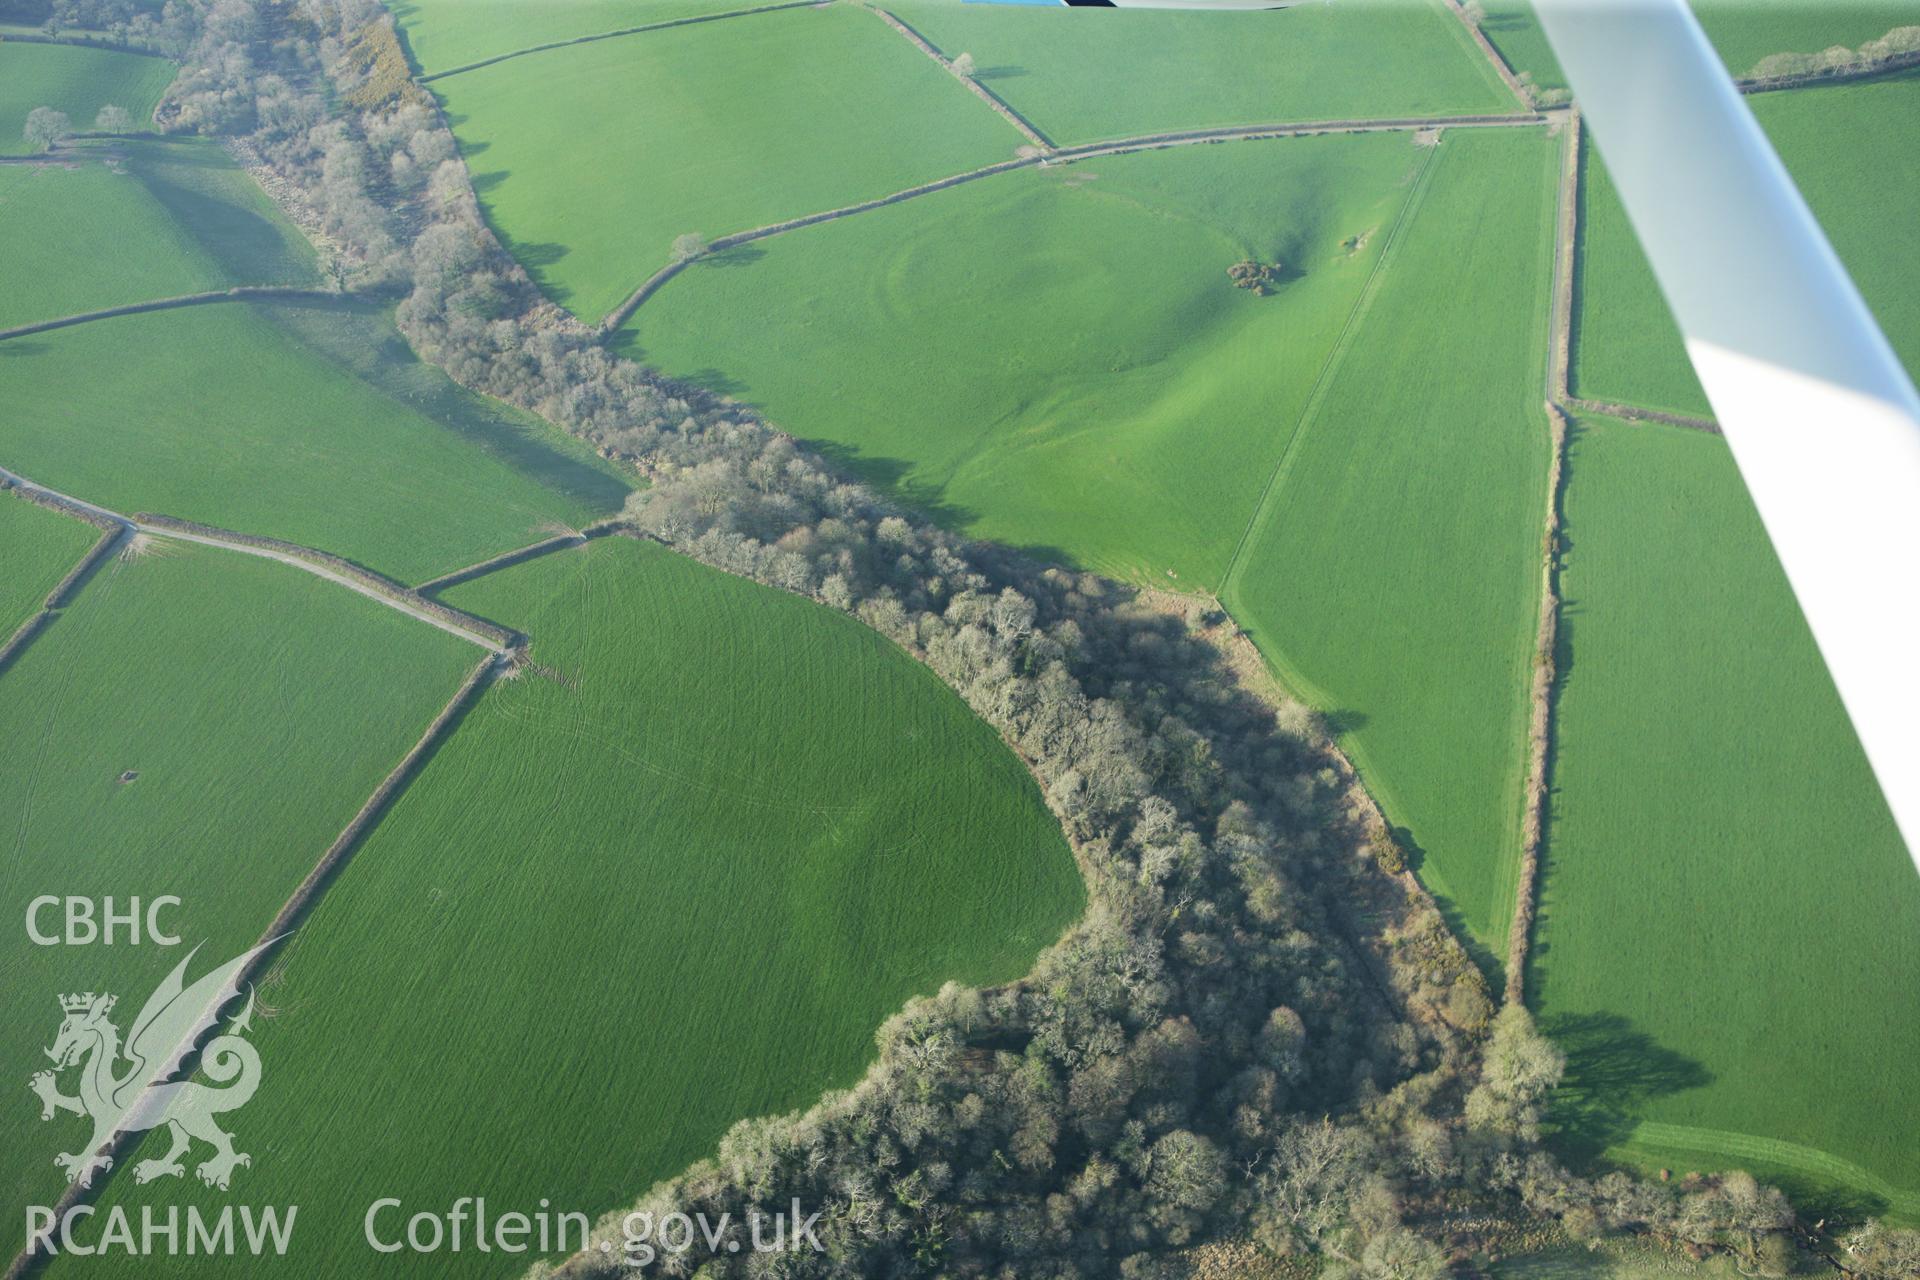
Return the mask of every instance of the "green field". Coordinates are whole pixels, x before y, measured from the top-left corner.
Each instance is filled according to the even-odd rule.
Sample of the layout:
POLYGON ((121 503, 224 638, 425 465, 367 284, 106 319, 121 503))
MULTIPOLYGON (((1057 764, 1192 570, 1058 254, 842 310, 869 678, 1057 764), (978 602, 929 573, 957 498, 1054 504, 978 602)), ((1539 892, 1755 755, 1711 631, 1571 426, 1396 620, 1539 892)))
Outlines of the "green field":
POLYGON ((959 529, 1118 576, 1196 589, 1214 588, 1405 201, 1422 152, 1403 133, 1178 148, 1007 174, 734 250, 681 274, 629 322, 629 349, 649 364, 737 396, 959 529), (1232 286, 1226 268, 1246 257, 1287 265, 1287 279, 1267 298, 1232 286))
MULTIPOLYGON (((1020 975, 1082 909, 1084 892, 1060 832, 1025 769, 948 688, 873 631, 812 603, 711 570, 648 543, 607 538, 451 590, 451 602, 526 629, 537 667, 491 688, 367 842, 290 949, 264 996, 284 1012, 259 1029, 265 1084, 238 1127, 260 1157, 243 1175, 248 1202, 299 1203, 304 1274, 363 1274, 381 1267, 360 1236, 366 1205, 382 1194, 444 1208, 456 1195, 485 1195, 497 1211, 553 1204, 597 1214, 708 1152, 736 1118, 808 1105, 825 1087, 850 1085, 873 1053, 873 1030, 911 994, 933 992, 947 979, 986 985, 1020 975)), ((143 1189, 116 1178, 111 1199, 225 1201, 194 1186, 143 1189)), ((517 1274, 530 1259, 461 1257, 460 1275, 517 1274)), ((421 1259, 403 1257, 386 1271, 415 1275, 421 1259)))
POLYGON ((1609 1150, 1652 1167, 1748 1167, 1818 1201, 1851 1183, 1850 1209, 1920 1214, 1920 1114, 1904 1102, 1920 1052, 1920 885, 1724 444, 1705 433, 1594 422, 1578 431, 1570 460, 1553 816, 1530 990, 1545 1029, 1571 1054, 1560 1141, 1577 1155, 1609 1150))
POLYGON ((674 238, 691 233, 710 238, 860 201, 1014 156, 1022 135, 874 15, 847 4, 785 11, 569 47, 452 76, 431 85, 446 105, 492 223, 552 297, 588 321, 598 320, 668 260, 674 238))
POLYGON ((25 154, 32 150, 21 135, 29 111, 44 105, 67 113, 75 130, 90 130, 101 107, 111 104, 126 108, 140 128, 149 127, 153 110, 176 72, 173 64, 157 57, 73 46, 19 43, 0 40, 0 155, 25 154))
MULTIPOLYGON (((1906 232, 1920 194, 1920 174, 1910 161, 1911 141, 1920 125, 1920 74, 1907 73, 1855 83, 1754 95, 1748 100, 1898 353, 1910 370, 1920 370, 1920 257, 1911 252, 1906 232)), ((1605 170, 1589 150, 1584 172, 1580 302, 1574 369, 1576 391, 1583 396, 1693 413, 1709 412, 1675 326, 1605 170)))
POLYGON ((1710 417, 1711 408, 1688 359, 1680 333, 1610 177, 1588 135, 1582 143, 1579 236, 1576 264, 1576 302, 1570 383, 1575 396, 1710 417))
POLYGON ((949 57, 972 53, 982 81, 1059 145, 1181 129, 1304 120, 1367 119, 1514 111, 1516 104, 1464 30, 1437 0, 1352 0, 1249 13, 1087 10, 896 0, 889 6, 949 57))
POLYGON ((244 284, 312 284, 312 250, 244 172, 214 142, 199 140, 142 141, 115 146, 127 158, 123 166, 90 161, 80 167, 0 166, 0 241, 32 246, 40 269, 23 271, 0 296, 0 328, 130 303, 244 284))
POLYGON ((288 326, 275 322, 273 311, 242 304, 218 305, 104 320, 0 345, 0 462, 36 481, 122 512, 157 512, 323 548, 406 581, 422 580, 540 538, 555 522, 578 526, 616 506, 623 492, 613 479, 578 459, 587 450, 549 430, 543 440, 504 435, 480 405, 460 419, 470 398, 444 386, 449 417, 394 397, 297 339, 296 324, 327 323, 329 312, 287 308, 288 326))
MULTIPOLYGON (((22 1203, 51 1204, 61 1185, 52 1157, 81 1147, 91 1130, 70 1114, 45 1123, 25 1086, 60 1024, 59 993, 114 991, 121 1031, 189 946, 206 943, 195 973, 242 952, 453 692, 479 654, 471 645, 303 572, 235 553, 168 543, 136 558, 108 563, 0 678, 0 742, 7 743, 7 766, 0 770, 0 811, 8 814, 0 864, 0 903, 10 924, 0 941, 0 1011, 14 1031, 0 1047, 0 1077, 8 1081, 9 1105, 0 1109, 0 1212, 8 1255, 21 1245, 22 1203), (184 940, 178 951, 152 946, 45 947, 29 944, 23 925, 29 900, 43 894, 127 898, 177 895, 183 903, 161 920, 184 940)), ((57 910, 39 922, 58 932, 57 910)))
POLYGON ((66 575, 100 536, 100 531, 86 523, 0 491, 0 563, 4 563, 4 572, 0 572, 0 643, 40 609, 46 596, 66 575))
POLYGON ((591 36, 697 15, 755 8, 769 0, 390 0, 389 5, 405 33, 408 49, 423 74, 439 74, 477 61, 552 42, 591 36))
MULTIPOLYGON (((1776 53, 1814 53, 1839 44, 1854 49, 1898 26, 1920 24, 1920 0, 1691 0, 1702 25, 1731 74, 1747 76, 1761 59, 1776 53)), ((1487 16, 1482 28, 1515 70, 1528 72, 1541 88, 1566 88, 1565 76, 1535 18, 1530 0, 1481 0, 1487 16)))
POLYGON ((1422 876, 1484 949, 1501 950, 1512 905, 1531 650, 1539 599, 1539 556, 1550 440, 1543 408, 1555 170, 1561 142, 1538 131, 1452 132, 1434 154, 1408 224, 1388 249, 1377 290, 1337 364, 1297 429, 1222 597, 1290 686, 1328 714, 1393 823, 1403 827, 1422 876))

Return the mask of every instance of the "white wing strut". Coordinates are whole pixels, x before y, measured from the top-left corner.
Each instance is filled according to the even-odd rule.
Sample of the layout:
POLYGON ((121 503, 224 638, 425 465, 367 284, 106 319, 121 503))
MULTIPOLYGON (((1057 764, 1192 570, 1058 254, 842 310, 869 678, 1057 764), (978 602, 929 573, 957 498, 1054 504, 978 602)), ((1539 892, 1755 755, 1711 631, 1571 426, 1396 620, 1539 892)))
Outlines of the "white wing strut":
POLYGON ((1910 851, 1920 868, 1920 460, 1920 399, 1800 194, 1728 76, 1684 0, 1535 0, 1535 6, 1686 340, 1690 356, 1910 851))

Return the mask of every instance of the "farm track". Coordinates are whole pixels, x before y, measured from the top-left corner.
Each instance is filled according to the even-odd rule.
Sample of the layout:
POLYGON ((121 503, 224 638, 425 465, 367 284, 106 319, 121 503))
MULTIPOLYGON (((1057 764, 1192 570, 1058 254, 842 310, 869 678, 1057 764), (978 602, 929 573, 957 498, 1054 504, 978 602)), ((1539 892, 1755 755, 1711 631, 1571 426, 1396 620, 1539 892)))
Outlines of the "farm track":
POLYGON ((1060 148, 1046 154, 1025 156, 934 180, 889 195, 716 238, 709 245, 707 254, 670 263, 649 278, 596 326, 602 335, 611 335, 666 283, 703 257, 758 240, 886 207, 995 175, 1027 168, 1183 146, 1242 140, 1248 141, 1331 134, 1402 132, 1456 128, 1532 127, 1550 122, 1547 115, 1531 111, 1526 114, 1296 122, 1165 132, 1060 148))
POLYGON ((227 289, 210 291, 128 304, 0 329, 0 341, 61 329, 100 320, 217 303, 259 301, 315 301, 336 302, 353 295, 335 291, 287 286, 238 286, 227 289))
POLYGON ((433 73, 416 76, 416 83, 423 84, 532 54, 620 37, 788 9, 817 6, 821 0, 782 0, 782 2, 717 13, 695 15, 526 47, 433 73))
POLYGON ((130 517, 36 483, 0 467, 0 482, 17 488, 25 494, 94 521, 109 521, 128 532, 223 548, 280 562, 334 583, 497 654, 508 653, 517 637, 503 629, 434 601, 425 600, 402 585, 317 550, 147 514, 130 517))

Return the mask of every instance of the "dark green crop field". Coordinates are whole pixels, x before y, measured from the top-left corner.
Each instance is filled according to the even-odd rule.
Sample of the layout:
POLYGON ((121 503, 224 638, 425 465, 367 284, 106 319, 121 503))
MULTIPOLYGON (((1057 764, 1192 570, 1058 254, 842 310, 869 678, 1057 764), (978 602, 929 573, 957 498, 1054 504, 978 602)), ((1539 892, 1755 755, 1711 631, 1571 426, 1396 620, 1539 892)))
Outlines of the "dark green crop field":
POLYGON ((1558 1117, 1565 1146, 1580 1153, 1610 1150, 1650 1167, 1748 1167, 1831 1204, 1836 1187, 1854 1210, 1920 1212, 1920 1123, 1904 1102, 1920 1047, 1911 994, 1920 987, 1920 885, 1724 443, 1702 432, 1595 421, 1582 424, 1571 452, 1564 583, 1566 642, 1550 839, 1531 989, 1545 1029, 1570 1053, 1573 1068, 1558 1117))
MULTIPOLYGON (((346 823, 432 720, 480 653, 473 646, 298 570, 236 553, 164 542, 102 568, 0 678, 0 735, 8 762, 0 772, 0 811, 9 815, 0 848, 0 902, 11 925, 0 938, 0 1011, 17 1031, 0 1046, 0 1070, 15 1095, 0 1113, 0 1202, 9 1254, 20 1246, 23 1203, 52 1204, 62 1185, 52 1157, 84 1147, 89 1123, 66 1114, 44 1124, 25 1084, 61 1022, 57 994, 85 990, 116 993, 122 1031, 188 947, 205 943, 193 976, 249 948, 346 823), (183 940, 177 951, 147 945, 37 946, 22 927, 30 900, 48 894, 94 898, 180 897, 161 921, 183 940)), ((60 932, 61 910, 42 911, 41 931, 60 932)), ((26 504, 0 496, 0 510, 26 504)))
MULTIPOLYGON (((266 997, 283 1010, 256 1037, 269 1071, 245 1121, 259 1159, 247 1172, 250 1197, 302 1205, 303 1255, 312 1275, 421 1263, 373 1257, 360 1236, 365 1206, 380 1194, 441 1206, 464 1194, 533 1211, 540 1197, 597 1214, 708 1151, 736 1119, 798 1107, 855 1079, 873 1052, 873 1030, 911 994, 1015 978, 1082 910, 1084 890, 1061 834, 1026 770, 947 687, 876 633, 821 606, 708 569, 649 544, 613 537, 488 576, 449 592, 451 602, 527 630, 535 666, 490 688, 351 863, 277 967, 266 997)), ((526 1259, 462 1257, 462 1274, 517 1274, 526 1259)), ((155 1192, 115 1180, 111 1196, 135 1206, 155 1192)), ((165 1189, 166 1198, 218 1202, 197 1187, 165 1189)))
MULTIPOLYGON (((1920 371, 1920 261, 1907 245, 1911 211, 1920 200, 1920 173, 1910 161, 1911 142, 1920 128, 1920 73, 1905 73, 1860 82, 1753 95, 1750 104, 1907 369, 1920 371)), ((1589 148, 1584 174, 1579 317, 1575 350, 1575 390, 1583 396, 1690 413, 1707 413, 1708 407, 1647 261, 1600 160, 1589 148)))
POLYGON ((0 551, 4 551, 4 571, 0 573, 0 642, 41 608, 46 595, 59 583, 101 535, 99 530, 88 524, 5 493, 0 493, 0 551))

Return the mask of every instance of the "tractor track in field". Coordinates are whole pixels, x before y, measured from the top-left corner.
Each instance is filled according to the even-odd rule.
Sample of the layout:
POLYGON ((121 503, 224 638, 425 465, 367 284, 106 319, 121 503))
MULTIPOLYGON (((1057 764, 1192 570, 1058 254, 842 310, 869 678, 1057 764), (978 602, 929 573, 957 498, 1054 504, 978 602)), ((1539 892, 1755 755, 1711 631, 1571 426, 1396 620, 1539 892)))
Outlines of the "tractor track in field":
POLYGON ((1364 120, 1347 119, 1230 126, 1156 133, 1060 148, 1041 154, 1023 156, 940 178, 884 196, 715 238, 703 254, 669 263, 647 279, 595 327, 604 336, 612 334, 671 279, 708 256, 758 240, 894 205, 995 175, 1025 169, 1190 145, 1324 135, 1419 131, 1455 128, 1534 127, 1550 123, 1553 117, 1537 112, 1364 120))
POLYGON ((71 327, 99 320, 219 303, 259 301, 310 301, 337 302, 357 296, 337 291, 293 286, 236 286, 230 288, 156 299, 74 314, 0 329, 0 341, 71 327))
POLYGON ((146 513, 128 516, 55 490, 0 467, 0 485, 16 489, 25 497, 95 523, 107 522, 128 533, 212 546, 273 560, 307 572, 502 656, 511 651, 524 639, 506 629, 422 596, 399 583, 317 549, 146 513))

